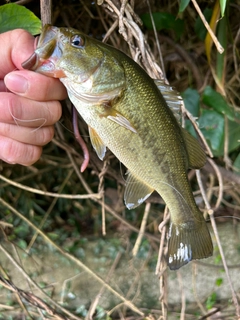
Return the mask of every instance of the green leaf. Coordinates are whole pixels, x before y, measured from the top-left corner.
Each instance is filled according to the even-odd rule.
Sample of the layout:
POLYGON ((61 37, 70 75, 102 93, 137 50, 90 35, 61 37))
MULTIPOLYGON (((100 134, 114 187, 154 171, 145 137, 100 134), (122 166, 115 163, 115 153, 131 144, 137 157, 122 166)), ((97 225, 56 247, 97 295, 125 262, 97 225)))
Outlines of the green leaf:
POLYGON ((221 15, 223 17, 225 12, 227 0, 220 0, 221 15))
POLYGON ((209 144, 214 155, 215 156, 217 156, 222 155, 222 147, 224 139, 224 117, 220 114, 217 112, 213 110, 203 110, 202 114, 199 119, 199 126, 201 130, 209 144))
POLYGON ((213 292, 207 299, 206 303, 206 307, 208 310, 212 309, 215 304, 217 301, 217 296, 216 292, 213 292))
POLYGON ((203 94, 202 95, 202 99, 203 103, 210 107, 214 109, 218 112, 225 115, 231 120, 235 120, 235 114, 231 107, 228 104, 220 93, 216 92, 214 89, 209 86, 207 86, 204 90, 203 94))
MULTIPOLYGON (((186 109, 195 117, 198 117, 199 115, 199 111, 200 107, 199 103, 200 101, 200 97, 197 91, 193 89, 189 88, 188 88, 182 93, 181 94, 182 98, 183 98, 186 109)), ((185 127, 190 133, 192 135, 195 137, 196 137, 196 132, 190 120, 186 120, 185 123, 185 127)))
MULTIPOLYGON (((223 156, 224 152, 224 148, 225 130, 224 131, 225 124, 225 120, 223 115, 214 110, 203 110, 201 115, 199 119, 199 126, 201 130, 209 144, 214 155, 215 156, 223 156)), ((237 122, 228 120, 228 131, 227 135, 228 139, 228 153, 238 148, 240 145, 239 139, 240 135, 240 127, 237 122)))
POLYGON ((18 244, 18 245, 21 249, 26 250, 27 246, 27 242, 25 240, 21 239, 20 239, 17 244, 18 244))
POLYGON ((221 286, 223 282, 223 278, 217 278, 215 283, 216 283, 217 286, 221 286))
POLYGON ((233 167, 234 171, 239 172, 240 174, 240 153, 239 153, 235 160, 233 164, 233 167))
POLYGON ((216 71, 217 77, 221 83, 222 83, 225 72, 225 65, 226 53, 228 34, 227 36, 228 24, 227 19, 228 18, 224 17, 219 21, 218 25, 217 34, 218 41, 220 42, 224 49, 224 52, 222 53, 217 52, 216 71))
POLYGON ((24 29, 29 32, 33 35, 39 34, 41 31, 41 20, 32 13, 31 11, 24 7, 13 3, 11 3, 0 6, 0 33, 1 33, 19 28, 24 29))
MULTIPOLYGON (((152 14, 155 25, 157 31, 164 29, 173 30, 176 34, 178 38, 182 35, 184 28, 184 21, 176 18, 175 16, 169 13, 163 12, 156 12, 152 14)), ((145 13, 141 15, 141 17, 143 23, 147 29, 152 30, 153 28, 151 17, 149 13, 145 13)))
MULTIPOLYGON (((196 22, 194 26, 195 33, 196 33, 200 40, 204 41, 205 37, 206 37, 207 31, 200 17, 198 16, 196 20, 196 22)), ((205 8, 207 9, 204 9, 203 14, 205 18, 209 23, 212 15, 213 10, 209 8, 205 8)))
POLYGON ((188 88, 181 94, 186 108, 194 117, 198 117, 199 115, 200 98, 199 93, 194 89, 188 88))
MULTIPOLYGON (((231 152, 236 149, 240 146, 240 127, 239 123, 238 123, 234 121, 228 121, 228 152, 231 152)), ((224 144, 222 144, 221 148, 224 150, 224 144)), ((222 152, 223 155, 223 151, 222 152)))
POLYGON ((179 9, 179 13, 182 13, 186 8, 190 2, 190 0, 181 0, 180 2, 179 9))

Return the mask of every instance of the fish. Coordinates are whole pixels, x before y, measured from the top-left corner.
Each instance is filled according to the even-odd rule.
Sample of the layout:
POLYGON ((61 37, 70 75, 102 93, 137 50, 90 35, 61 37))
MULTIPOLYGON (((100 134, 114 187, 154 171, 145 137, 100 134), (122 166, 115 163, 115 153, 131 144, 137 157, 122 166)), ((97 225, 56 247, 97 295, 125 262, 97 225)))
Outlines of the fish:
POLYGON ((177 270, 192 260, 207 258, 213 254, 213 245, 207 225, 202 213, 196 204, 188 179, 187 174, 189 168, 199 169, 203 167, 206 161, 206 155, 199 142, 184 129, 180 124, 177 110, 179 105, 178 97, 172 98, 172 89, 167 87, 161 80, 152 79, 143 68, 124 53, 113 47, 86 35, 75 29, 45 25, 39 38, 37 46, 33 54, 27 61, 23 63, 23 67, 50 77, 59 78, 67 90, 69 98, 77 110, 79 114, 88 125, 90 140, 99 158, 103 160, 108 148, 127 169, 124 201, 127 208, 132 209, 140 205, 155 191, 160 195, 165 202, 170 212, 170 225, 168 233, 168 243, 167 264, 171 270, 177 270))

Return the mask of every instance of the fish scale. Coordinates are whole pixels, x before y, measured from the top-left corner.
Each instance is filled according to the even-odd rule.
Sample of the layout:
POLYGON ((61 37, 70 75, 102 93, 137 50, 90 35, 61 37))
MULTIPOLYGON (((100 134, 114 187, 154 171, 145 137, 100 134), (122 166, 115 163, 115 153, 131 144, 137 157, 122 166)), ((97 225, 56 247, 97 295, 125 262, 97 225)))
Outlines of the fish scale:
POLYGON ((211 238, 205 221, 201 212, 195 202, 187 176, 187 168, 201 168, 206 160, 205 154, 197 140, 193 137, 179 125, 179 116, 177 111, 179 104, 179 97, 174 91, 159 80, 152 80, 143 69, 125 54, 114 48, 85 35, 79 31, 71 28, 59 28, 48 25, 44 27, 34 54, 24 66, 48 76, 59 78, 66 87, 70 99, 81 116, 88 125, 91 142, 100 159, 104 158, 107 146, 128 169, 124 199, 126 206, 131 209, 136 207, 149 197, 154 190, 158 192, 166 203, 170 211, 171 221, 168 236, 168 255, 167 260, 170 269, 177 269, 194 259, 201 259, 212 255, 213 249, 211 238))

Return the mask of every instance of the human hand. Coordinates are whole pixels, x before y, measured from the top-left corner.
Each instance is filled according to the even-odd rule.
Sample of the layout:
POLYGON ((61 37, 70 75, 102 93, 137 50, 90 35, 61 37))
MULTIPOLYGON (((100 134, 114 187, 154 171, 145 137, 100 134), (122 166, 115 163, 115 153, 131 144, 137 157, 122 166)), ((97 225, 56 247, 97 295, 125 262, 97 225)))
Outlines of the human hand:
POLYGON ((30 165, 37 161, 40 157, 42 152, 42 146, 48 143, 52 138, 54 134, 54 123, 58 121, 61 116, 61 105, 58 100, 65 99, 67 95, 64 87, 59 80, 26 70, 21 67, 21 63, 30 57, 34 50, 34 38, 28 32, 19 29, 0 34, 0 45, 1 49, 0 56, 0 159, 12 164, 16 163, 24 165, 30 165))

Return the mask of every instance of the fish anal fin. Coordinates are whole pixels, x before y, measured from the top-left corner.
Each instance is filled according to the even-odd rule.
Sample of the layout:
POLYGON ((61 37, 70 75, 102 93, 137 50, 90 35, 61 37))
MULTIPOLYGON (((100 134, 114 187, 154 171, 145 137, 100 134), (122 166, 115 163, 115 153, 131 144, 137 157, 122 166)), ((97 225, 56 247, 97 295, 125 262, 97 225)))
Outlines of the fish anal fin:
POLYGON ((151 194, 151 193, 155 190, 137 178, 132 174, 129 171, 126 183, 126 187, 124 195, 125 206, 126 205, 128 209, 132 209, 138 206, 146 200, 151 194))
POLYGON ((210 234, 207 225, 205 221, 197 221, 194 228, 192 223, 188 224, 187 222, 184 226, 178 226, 172 223, 170 227, 168 249, 168 265, 171 270, 176 270, 183 266, 192 260, 206 258, 213 255, 213 246, 210 234))
POLYGON ((96 152, 98 156, 102 161, 104 157, 106 152, 106 147, 102 140, 97 133, 93 128, 89 126, 89 132, 90 138, 92 145, 96 152))
POLYGON ((195 169, 199 169, 203 167, 205 165, 206 161, 206 155, 203 149, 197 140, 187 131, 183 128, 182 127, 182 132, 186 146, 188 155, 189 164, 189 168, 195 169))

